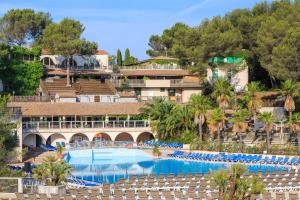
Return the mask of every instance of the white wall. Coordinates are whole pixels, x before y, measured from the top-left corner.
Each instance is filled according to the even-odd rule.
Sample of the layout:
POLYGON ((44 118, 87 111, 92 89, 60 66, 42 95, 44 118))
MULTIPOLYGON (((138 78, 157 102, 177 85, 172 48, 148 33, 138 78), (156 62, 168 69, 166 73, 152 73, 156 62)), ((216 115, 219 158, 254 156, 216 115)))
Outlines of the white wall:
POLYGON ((68 103, 72 102, 70 103, 76 103, 76 98, 65 98, 61 97, 63 98, 59 98, 59 102, 70 102, 68 103))
POLYGON ((36 147, 36 135, 35 134, 31 134, 31 135, 26 136, 24 140, 23 139, 23 144, 27 146, 34 147, 36 147))
POLYGON ((184 89, 182 92, 182 102, 185 103, 189 101, 190 97, 194 94, 200 94, 202 93, 201 89, 184 89))
POLYGON ((107 67, 109 66, 109 56, 107 55, 93 55, 94 58, 99 62, 100 66, 107 67))
POLYGON ((50 142, 52 146, 56 146, 56 142, 60 142, 59 143, 63 142, 67 143, 65 138, 61 135, 57 134, 54 134, 50 136, 51 138, 50 142))

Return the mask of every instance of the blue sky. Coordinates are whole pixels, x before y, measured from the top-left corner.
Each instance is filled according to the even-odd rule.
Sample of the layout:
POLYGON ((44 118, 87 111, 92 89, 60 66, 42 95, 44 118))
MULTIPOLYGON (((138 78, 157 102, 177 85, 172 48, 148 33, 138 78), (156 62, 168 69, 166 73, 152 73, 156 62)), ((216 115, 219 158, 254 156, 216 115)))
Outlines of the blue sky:
POLYGON ((237 8, 250 8, 262 0, 0 0, 0 17, 8 10, 14 8, 31 8, 37 10, 51 13, 53 20, 57 22, 66 17, 74 18, 81 21, 86 28, 83 36, 89 40, 98 42, 99 48, 107 50, 110 54, 114 54, 119 47, 123 52, 126 47, 130 48, 132 55, 140 59, 144 59, 148 57, 145 52, 148 48, 148 39, 153 34, 161 34, 163 30, 170 27, 177 22, 182 22, 192 26, 198 25, 204 19, 219 15, 223 15, 227 12, 237 8))

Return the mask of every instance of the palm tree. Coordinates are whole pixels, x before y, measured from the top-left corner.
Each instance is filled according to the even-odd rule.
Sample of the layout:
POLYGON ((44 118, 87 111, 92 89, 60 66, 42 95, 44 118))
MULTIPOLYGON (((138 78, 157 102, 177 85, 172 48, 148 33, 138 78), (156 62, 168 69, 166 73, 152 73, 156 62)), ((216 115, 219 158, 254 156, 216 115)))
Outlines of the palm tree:
POLYGON ((62 145, 58 144, 57 147, 57 151, 56 149, 57 155, 57 159, 61 159, 62 157, 63 149, 62 145))
POLYGON ((273 123, 274 119, 273 114, 272 112, 262 112, 260 115, 259 113, 258 120, 264 123, 264 127, 263 128, 267 135, 266 139, 267 149, 267 153, 271 152, 270 151, 270 135, 273 129, 273 123))
POLYGON ((33 176, 35 179, 44 181, 47 186, 55 186, 60 185, 64 181, 66 176, 70 175, 70 172, 72 169, 71 165, 67 164, 62 160, 58 160, 53 156, 49 156, 45 158, 44 157, 43 163, 39 165, 38 166, 37 168, 33 169, 33 176))
POLYGON ((233 132, 237 133, 239 136, 239 142, 240 150, 242 150, 242 133, 244 133, 248 131, 248 123, 246 121, 249 117, 250 116, 250 112, 248 110, 244 109, 242 110, 238 110, 234 115, 230 121, 233 123, 233 132))
POLYGON ((287 80, 283 83, 282 84, 280 90, 280 92, 282 96, 285 96, 285 100, 284 107, 287 112, 289 112, 289 121, 293 120, 292 119, 292 113, 295 109, 295 103, 293 98, 297 95, 298 95, 299 89, 298 85, 291 80, 287 80))
POLYGON ((167 130, 167 124, 166 120, 169 115, 174 107, 176 105, 175 104, 162 98, 154 98, 152 102, 150 102, 146 103, 144 107, 141 108, 141 112, 147 115, 149 115, 149 117, 151 121, 151 127, 154 133, 155 131, 158 139, 167 139, 171 136, 169 132, 167 130))
POLYGON ((299 156, 300 154, 300 113, 293 113, 292 118, 291 124, 293 131, 295 131, 297 135, 297 136, 298 146, 297 144, 298 150, 297 148, 299 156))
POLYGON ((252 113, 254 124, 256 123, 256 115, 258 111, 258 110, 261 106, 262 103, 260 99, 258 98, 257 93, 258 92, 261 90, 261 87, 259 82, 250 82, 247 86, 247 91, 245 91, 245 94, 243 98, 246 103, 248 108, 252 113))
POLYGON ((228 107, 231 100, 234 95, 234 90, 232 86, 231 86, 229 82, 223 79, 218 79, 214 82, 212 95, 216 100, 216 101, 219 105, 219 106, 223 111, 228 107))
POLYGON ((152 154, 155 156, 159 157, 161 154, 159 147, 156 145, 152 148, 152 154))
POLYGON ((221 139, 221 131, 223 128, 223 124, 225 123, 226 119, 225 113, 219 108, 215 108, 210 115, 210 119, 209 117, 208 122, 211 126, 216 127, 217 131, 218 143, 219 152, 220 151, 222 150, 221 139))
POLYGON ((229 182, 229 175, 228 171, 224 169, 221 169, 213 173, 212 178, 215 183, 217 186, 219 193, 219 198, 220 200, 224 200, 225 198, 226 193, 228 184, 229 182))
POLYGON ((198 124, 198 130, 200 141, 204 140, 203 139, 203 129, 202 127, 205 121, 205 116, 207 112, 208 108, 209 110, 211 106, 211 104, 207 97, 206 96, 198 95, 192 95, 192 96, 189 102, 189 106, 191 110, 194 115, 194 120, 195 124, 198 124))
POLYGON ((250 177, 246 178, 242 178, 242 176, 247 172, 246 167, 240 164, 236 164, 238 165, 233 165, 230 170, 227 170, 223 169, 213 172, 212 179, 214 181, 218 188, 219 192, 219 199, 221 200, 230 199, 234 200, 235 199, 250 199, 251 195, 256 194, 261 194, 264 190, 264 183, 260 180, 258 176, 253 176, 251 179, 250 177))

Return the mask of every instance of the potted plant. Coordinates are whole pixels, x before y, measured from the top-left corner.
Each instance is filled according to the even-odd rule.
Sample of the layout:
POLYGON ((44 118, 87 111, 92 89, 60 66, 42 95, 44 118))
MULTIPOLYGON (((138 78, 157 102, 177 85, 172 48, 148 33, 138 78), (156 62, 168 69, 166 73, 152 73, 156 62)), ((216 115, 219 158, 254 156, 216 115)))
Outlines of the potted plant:
POLYGON ((159 147, 156 145, 155 145, 152 150, 152 154, 155 156, 159 157, 161 154, 159 147))
POLYGON ((62 157, 63 152, 63 148, 61 144, 59 144, 58 143, 56 152, 57 154, 56 155, 58 160, 60 160, 62 157))
POLYGON ((41 181, 45 184, 43 185, 39 185, 38 187, 38 191, 39 193, 50 194, 56 194, 63 195, 66 193, 64 184, 62 183, 65 181, 65 177, 69 175, 72 168, 69 164, 66 164, 63 160, 59 160, 57 159, 53 156, 49 156, 44 159, 42 164, 38 165, 38 167, 34 169, 33 170, 33 178, 41 181))

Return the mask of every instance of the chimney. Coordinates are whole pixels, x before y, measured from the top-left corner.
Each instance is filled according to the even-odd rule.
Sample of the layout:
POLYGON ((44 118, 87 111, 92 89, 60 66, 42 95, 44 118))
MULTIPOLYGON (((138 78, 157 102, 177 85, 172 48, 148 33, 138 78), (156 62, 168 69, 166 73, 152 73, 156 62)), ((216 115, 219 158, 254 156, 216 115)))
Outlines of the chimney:
POLYGON ((68 66, 67 68, 67 85, 65 86, 70 87, 71 86, 70 83, 70 70, 68 66))

